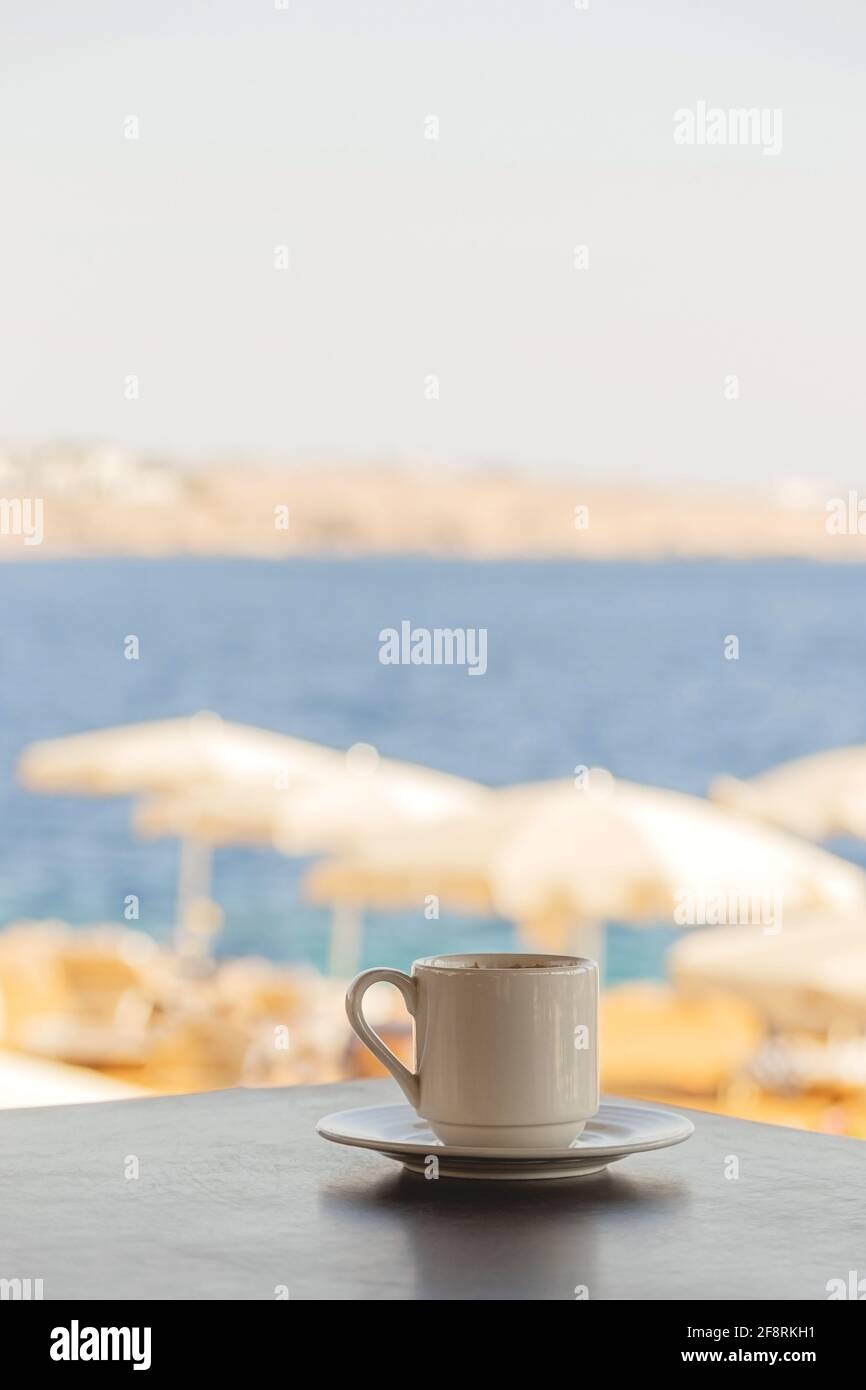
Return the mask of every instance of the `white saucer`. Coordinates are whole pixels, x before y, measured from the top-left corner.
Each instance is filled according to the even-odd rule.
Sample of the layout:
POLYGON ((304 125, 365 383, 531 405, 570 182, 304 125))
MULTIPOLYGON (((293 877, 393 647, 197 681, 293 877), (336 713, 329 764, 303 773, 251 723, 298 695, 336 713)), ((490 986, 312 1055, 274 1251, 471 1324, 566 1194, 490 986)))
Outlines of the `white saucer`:
POLYGON ((435 1137, 429 1127, 407 1103, 364 1107, 326 1115, 317 1125, 318 1134, 332 1142, 376 1151, 402 1164, 406 1169, 426 1175, 436 1171, 430 1159, 436 1158, 439 1176, 478 1179, 541 1179, 578 1177, 600 1172, 611 1163, 637 1153, 683 1143, 695 1130, 691 1121, 677 1113, 634 1101, 609 1098, 602 1100, 598 1113, 587 1123, 583 1132, 568 1149, 500 1149, 445 1146, 435 1137))

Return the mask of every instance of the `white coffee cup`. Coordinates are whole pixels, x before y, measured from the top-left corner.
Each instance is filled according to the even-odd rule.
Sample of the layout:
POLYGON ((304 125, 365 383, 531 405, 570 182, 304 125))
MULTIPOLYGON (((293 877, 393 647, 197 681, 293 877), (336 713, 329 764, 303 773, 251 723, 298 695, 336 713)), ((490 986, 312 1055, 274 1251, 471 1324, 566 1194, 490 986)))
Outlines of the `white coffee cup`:
POLYGON ((466 954, 428 957, 413 962, 411 975, 382 967, 362 972, 350 985, 345 1002, 353 1030, 396 1079, 410 1103, 446 1145, 494 1148, 568 1147, 598 1109, 598 971, 595 961, 567 956, 506 954, 466 954), (414 1021, 415 1071, 404 1066, 367 1023, 362 1010, 364 993, 380 980, 397 986, 414 1021))

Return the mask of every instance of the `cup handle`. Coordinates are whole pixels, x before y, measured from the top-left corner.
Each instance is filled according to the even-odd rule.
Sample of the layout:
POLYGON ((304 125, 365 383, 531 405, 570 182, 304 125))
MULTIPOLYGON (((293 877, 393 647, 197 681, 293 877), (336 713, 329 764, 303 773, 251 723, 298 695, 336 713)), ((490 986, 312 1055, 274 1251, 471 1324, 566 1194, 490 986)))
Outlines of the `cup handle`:
POLYGON ((395 1055, 369 1025, 363 1014, 363 997, 369 987, 376 982, 382 981, 394 985, 402 995, 409 1014, 414 1018, 417 1004, 416 980, 397 969, 375 968, 360 973, 349 986, 346 997, 346 1012, 352 1028, 363 1043, 394 1077, 413 1108, 417 1109, 420 1101, 420 1080, 418 1074, 409 1070, 395 1055))

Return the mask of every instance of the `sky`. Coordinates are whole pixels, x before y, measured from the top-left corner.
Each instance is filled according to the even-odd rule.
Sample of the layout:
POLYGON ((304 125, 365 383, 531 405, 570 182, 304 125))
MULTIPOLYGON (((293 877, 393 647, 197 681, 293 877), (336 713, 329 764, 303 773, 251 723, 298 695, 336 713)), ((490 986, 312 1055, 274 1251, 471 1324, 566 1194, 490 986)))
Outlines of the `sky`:
POLYGON ((286 0, 110 0, 42 0, 34 7, 0 0, 0 169, 5 207, 0 229, 0 441, 95 440, 189 460, 228 457, 304 463, 371 461, 511 468, 611 482, 769 483, 781 477, 853 480, 862 465, 866 110, 866 17, 861 0, 736 0, 723 6, 691 0, 286 0), (677 144, 675 112, 747 107, 780 113, 778 153, 759 144, 677 144))

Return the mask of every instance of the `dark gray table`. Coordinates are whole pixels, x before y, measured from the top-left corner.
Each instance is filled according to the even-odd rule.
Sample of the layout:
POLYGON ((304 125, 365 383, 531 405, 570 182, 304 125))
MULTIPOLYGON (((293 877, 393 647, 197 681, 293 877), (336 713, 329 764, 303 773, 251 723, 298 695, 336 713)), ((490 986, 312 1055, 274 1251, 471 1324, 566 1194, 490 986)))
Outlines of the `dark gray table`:
POLYGON ((391 1082, 361 1082, 331 1087, 236 1091, 0 1113, 0 1278, 42 1278, 45 1298, 273 1299, 282 1285, 293 1299, 574 1299, 576 1286, 587 1286, 590 1299, 827 1298, 827 1281, 866 1271, 866 1147, 860 1141, 820 1136, 692 1113, 698 1132, 685 1145, 624 1160, 604 1174, 575 1181, 524 1184, 433 1181, 409 1174, 381 1156, 328 1144, 313 1132, 318 1117, 337 1108, 401 1098, 391 1082), (725 1178, 732 1157, 739 1161, 739 1178, 725 1178))

